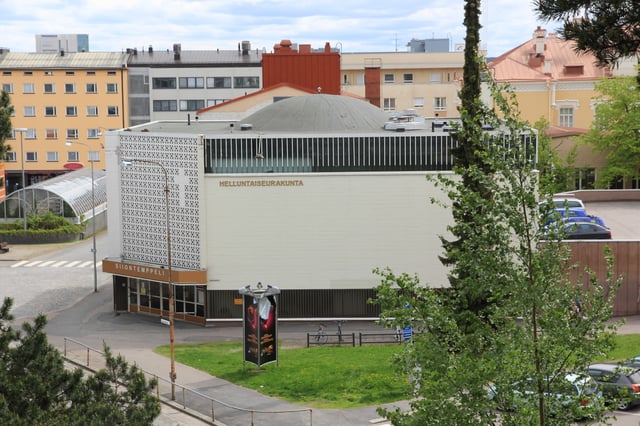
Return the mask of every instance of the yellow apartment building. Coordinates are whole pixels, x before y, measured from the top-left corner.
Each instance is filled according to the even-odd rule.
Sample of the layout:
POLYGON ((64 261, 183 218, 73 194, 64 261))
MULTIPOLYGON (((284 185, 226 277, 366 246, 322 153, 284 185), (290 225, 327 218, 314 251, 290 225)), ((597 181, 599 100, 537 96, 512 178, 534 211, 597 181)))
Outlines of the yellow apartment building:
POLYGON ((373 104, 388 112, 410 110, 415 110, 418 115, 425 117, 459 117, 457 109, 459 105, 458 92, 461 86, 464 61, 464 52, 440 52, 436 53, 414 52, 390 52, 386 53, 341 53, 341 87, 343 93, 350 93, 365 98, 373 104))
POLYGON ((16 53, 0 49, 0 87, 9 94, 15 112, 12 118, 13 138, 5 142, 11 146, 5 161, 7 195, 21 187, 23 170, 27 186, 74 169, 91 166, 91 161, 96 169, 104 169, 105 165, 102 145, 104 131, 128 127, 127 54, 114 52, 42 53, 16 53))
POLYGON ((489 71, 498 83, 510 83, 517 98, 522 119, 532 124, 543 118, 551 125, 568 128, 588 129, 593 121, 594 113, 595 83, 600 79, 613 76, 609 67, 598 66, 593 55, 576 51, 574 42, 561 39, 554 33, 547 34, 546 30, 538 27, 533 33, 532 39, 488 62, 489 71))

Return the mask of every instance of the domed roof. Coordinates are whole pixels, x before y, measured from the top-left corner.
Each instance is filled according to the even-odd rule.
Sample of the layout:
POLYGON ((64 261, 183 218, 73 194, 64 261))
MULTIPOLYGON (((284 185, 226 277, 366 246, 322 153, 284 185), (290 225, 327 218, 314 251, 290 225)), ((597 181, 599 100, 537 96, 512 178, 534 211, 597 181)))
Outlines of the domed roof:
POLYGON ((284 132, 295 132, 299 133, 312 132, 379 132, 388 119, 387 114, 371 104, 362 100, 345 96, 321 94, 295 96, 274 103, 243 119, 241 124, 251 125, 253 131, 284 132))

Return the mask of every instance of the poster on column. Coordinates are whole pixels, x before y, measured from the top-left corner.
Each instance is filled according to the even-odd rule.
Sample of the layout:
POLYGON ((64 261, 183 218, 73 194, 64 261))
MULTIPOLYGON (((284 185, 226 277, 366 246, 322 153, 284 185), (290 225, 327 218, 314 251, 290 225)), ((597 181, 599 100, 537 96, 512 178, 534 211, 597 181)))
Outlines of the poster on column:
POLYGON ((275 296, 259 297, 255 297, 252 295, 243 295, 243 302, 244 330, 244 362, 249 362, 259 366, 272 362, 277 361, 277 313, 275 296))

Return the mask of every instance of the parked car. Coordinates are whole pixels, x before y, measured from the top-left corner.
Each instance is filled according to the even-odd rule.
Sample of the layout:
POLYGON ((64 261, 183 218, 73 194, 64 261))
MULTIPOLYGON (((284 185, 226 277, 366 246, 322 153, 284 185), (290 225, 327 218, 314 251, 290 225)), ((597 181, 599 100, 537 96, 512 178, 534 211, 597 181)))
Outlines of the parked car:
POLYGON ((606 226, 603 219, 600 217, 588 214, 584 212, 577 210, 573 210, 565 211, 563 210, 560 214, 562 219, 565 223, 572 222, 591 222, 596 223, 602 226, 606 226))
POLYGON ((563 210, 580 211, 586 213, 586 208, 584 204, 579 198, 573 198, 553 198, 553 202, 556 210, 563 210))
POLYGON ((618 409, 625 410, 640 404, 640 367, 627 365, 600 363, 589 365, 588 373, 598 384, 606 400, 613 403, 618 409))
MULTIPOLYGON (((588 375, 582 374, 569 373, 559 379, 546 382, 545 387, 545 394, 550 403, 549 409, 552 415, 557 414, 557 410, 570 410, 573 418, 577 419, 590 417, 592 413, 603 408, 604 400, 597 382, 588 375)), ((533 406, 537 405, 536 383, 531 377, 512 384, 511 394, 502 397, 494 387, 489 387, 489 398, 496 399, 501 409, 512 411, 518 411, 523 404, 533 406)))
POLYGON ((612 235, 610 229, 604 226, 591 222, 571 222, 565 224, 565 239, 611 239, 612 235))

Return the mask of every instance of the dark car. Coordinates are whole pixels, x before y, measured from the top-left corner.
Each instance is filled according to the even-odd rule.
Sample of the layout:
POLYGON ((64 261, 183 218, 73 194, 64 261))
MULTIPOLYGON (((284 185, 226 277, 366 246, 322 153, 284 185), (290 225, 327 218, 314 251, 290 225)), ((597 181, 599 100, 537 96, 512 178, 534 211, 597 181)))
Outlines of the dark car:
POLYGON ((604 220, 600 217, 592 215, 587 214, 586 212, 578 211, 565 211, 561 216, 563 221, 566 223, 573 222, 589 222, 596 223, 602 226, 605 226, 604 220))
POLYGON ((640 404, 640 368, 627 365, 599 363, 589 366, 588 373, 598 384, 604 396, 609 402, 613 402, 618 409, 625 410, 640 404))
POLYGON ((570 223, 566 223, 564 229, 565 233, 564 238, 567 239, 611 239, 612 237, 610 229, 596 223, 590 222, 572 222, 570 223))

